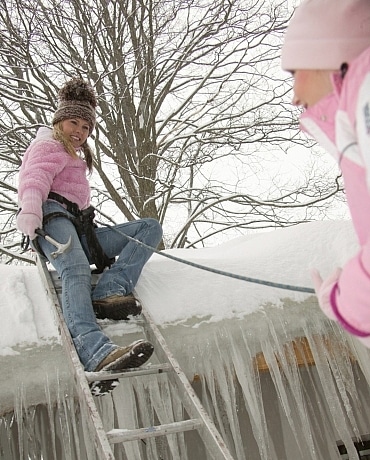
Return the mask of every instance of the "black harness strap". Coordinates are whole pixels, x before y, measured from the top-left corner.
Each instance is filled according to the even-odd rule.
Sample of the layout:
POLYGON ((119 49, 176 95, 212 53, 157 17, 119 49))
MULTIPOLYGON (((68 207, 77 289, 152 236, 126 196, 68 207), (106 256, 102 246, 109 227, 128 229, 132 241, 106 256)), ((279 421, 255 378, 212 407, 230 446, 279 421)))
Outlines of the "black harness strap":
POLYGON ((95 208, 91 206, 84 210, 80 210, 77 204, 70 201, 61 195, 54 192, 50 192, 48 198, 65 205, 68 212, 74 216, 72 217, 62 212, 55 212, 45 215, 43 221, 43 226, 53 218, 60 217, 68 218, 75 226, 80 239, 81 239, 82 235, 85 235, 90 254, 93 261, 97 268, 97 273, 101 273, 106 267, 110 267, 114 261, 114 258, 110 259, 104 252, 96 236, 95 229, 97 227, 94 222, 95 212, 95 208))
POLYGON ((48 195, 48 198, 56 201, 60 203, 65 205, 68 211, 72 214, 77 216, 81 211, 80 210, 77 204, 67 199, 63 196, 57 193, 50 191, 48 195))

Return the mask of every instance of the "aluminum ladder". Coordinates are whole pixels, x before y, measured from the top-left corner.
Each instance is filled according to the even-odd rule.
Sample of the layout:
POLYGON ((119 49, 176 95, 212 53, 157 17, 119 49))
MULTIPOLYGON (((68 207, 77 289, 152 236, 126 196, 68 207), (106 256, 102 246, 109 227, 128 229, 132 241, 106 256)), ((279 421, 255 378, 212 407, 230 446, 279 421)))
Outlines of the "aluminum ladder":
POLYGON ((123 372, 85 372, 81 364, 62 314, 61 304, 61 283, 55 271, 49 271, 44 258, 37 255, 36 263, 45 288, 54 305, 55 318, 61 337, 62 345, 68 358, 68 364, 74 379, 81 409, 85 413, 89 431, 93 437, 94 447, 99 460, 115 460, 111 445, 115 443, 120 443, 193 430, 197 430, 207 451, 214 460, 234 460, 218 431, 199 399, 189 381, 169 349, 164 338, 148 312, 143 308, 142 314, 143 320, 143 327, 146 337, 154 346, 154 352, 162 364, 145 366, 135 369, 129 369, 123 372), (176 388, 184 408, 190 418, 182 421, 136 429, 124 429, 116 428, 108 432, 104 430, 102 420, 89 387, 89 382, 114 378, 121 378, 152 374, 157 374, 167 372, 171 384, 176 388))

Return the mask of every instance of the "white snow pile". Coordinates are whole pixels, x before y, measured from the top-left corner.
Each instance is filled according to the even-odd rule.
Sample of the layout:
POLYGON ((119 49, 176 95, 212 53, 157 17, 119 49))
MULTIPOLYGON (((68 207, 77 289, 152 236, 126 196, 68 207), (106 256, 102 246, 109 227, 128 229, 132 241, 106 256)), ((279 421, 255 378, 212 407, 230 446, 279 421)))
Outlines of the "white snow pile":
MULTIPOLYGON (((288 285, 313 288, 309 269, 318 268, 323 276, 328 276, 337 266, 342 266, 350 256, 356 252, 358 245, 351 221, 326 221, 307 223, 288 228, 239 237, 216 247, 193 250, 183 249, 167 250, 168 254, 202 265, 251 278, 288 285)), ((240 318, 268 304, 280 306, 282 299, 288 298, 299 302, 311 295, 238 280, 201 270, 154 254, 145 267, 136 288, 136 292, 142 302, 150 311, 156 323, 163 325, 182 322, 196 318, 209 322, 221 321, 227 318, 240 318)))
MULTIPOLYGON (((195 250, 177 249, 165 251, 174 256, 206 266, 248 277, 297 286, 312 287, 309 271, 313 267, 318 268, 325 277, 338 266, 342 266, 350 255, 354 254, 358 246, 350 221, 327 221, 302 224, 294 227, 240 237, 215 247, 195 250)), ((195 268, 166 258, 155 253, 144 268, 136 288, 136 293, 159 326, 191 322, 194 328, 203 322, 215 322, 231 318, 240 318, 268 304, 280 305, 282 299, 289 298, 300 302, 309 295, 234 279, 195 268)), ((53 306, 47 296, 36 267, 0 265, 1 286, 0 307, 1 320, 0 331, 0 356, 18 354, 20 347, 36 347, 56 342, 58 335, 51 310, 53 306)))
POLYGON ((0 327, 0 356, 11 355, 16 355, 21 353, 15 349, 18 346, 28 346, 32 347, 46 345, 54 342, 58 337, 58 332, 51 311, 51 304, 35 267, 27 267, 3 265, 0 264, 0 277, 3 281, 0 284, 0 314, 1 318, 0 327))

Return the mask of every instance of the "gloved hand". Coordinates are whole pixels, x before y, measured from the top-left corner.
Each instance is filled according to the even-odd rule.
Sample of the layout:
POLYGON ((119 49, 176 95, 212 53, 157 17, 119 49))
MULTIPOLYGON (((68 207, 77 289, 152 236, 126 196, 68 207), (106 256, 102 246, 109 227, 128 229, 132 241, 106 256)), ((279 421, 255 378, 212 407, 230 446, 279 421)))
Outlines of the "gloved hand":
POLYGON ((330 296, 333 289, 338 280, 342 270, 343 269, 337 268, 335 272, 333 273, 327 278, 323 280, 319 272, 315 269, 311 270, 311 276, 313 281, 316 294, 318 299, 319 305, 321 309, 328 318, 333 320, 337 320, 336 316, 333 312, 332 307, 330 301, 330 296))
POLYGON ((17 226, 18 230, 22 232, 24 235, 28 236, 32 240, 36 238, 37 236, 35 232, 36 228, 42 228, 42 221, 40 217, 35 214, 29 213, 20 213, 17 217, 17 226))

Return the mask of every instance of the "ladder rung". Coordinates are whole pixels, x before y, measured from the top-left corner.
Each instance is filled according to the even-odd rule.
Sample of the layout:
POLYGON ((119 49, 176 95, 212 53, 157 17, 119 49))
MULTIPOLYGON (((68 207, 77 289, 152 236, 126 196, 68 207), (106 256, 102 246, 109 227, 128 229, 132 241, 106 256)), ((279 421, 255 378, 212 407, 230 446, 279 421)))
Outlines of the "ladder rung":
POLYGON ((88 382, 100 381, 116 379, 124 378, 129 377, 134 377, 143 375, 158 374, 168 372, 171 370, 171 366, 167 363, 162 363, 164 364, 153 365, 137 368, 132 368, 117 372, 118 371, 106 372, 101 371, 97 372, 85 372, 86 378, 88 382))
POLYGON ((124 429, 114 429, 108 432, 107 435, 108 440, 111 444, 130 441, 138 440, 146 438, 193 430, 198 429, 202 424, 201 420, 197 419, 188 420, 155 426, 144 428, 130 430, 124 429))

